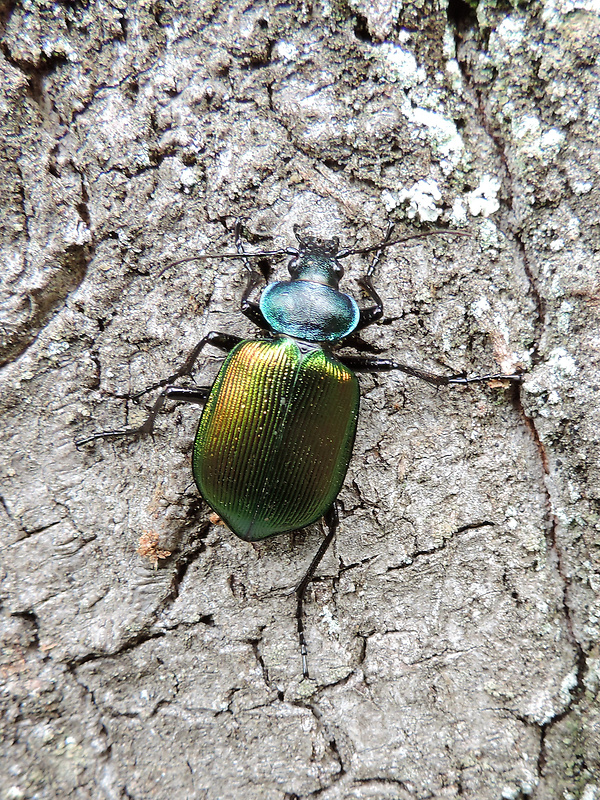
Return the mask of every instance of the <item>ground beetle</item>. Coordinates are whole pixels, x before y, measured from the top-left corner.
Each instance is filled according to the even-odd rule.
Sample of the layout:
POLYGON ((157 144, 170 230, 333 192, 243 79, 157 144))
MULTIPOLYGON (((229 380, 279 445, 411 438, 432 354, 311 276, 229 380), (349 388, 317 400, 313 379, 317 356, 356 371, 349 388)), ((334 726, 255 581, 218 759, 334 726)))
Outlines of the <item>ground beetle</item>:
POLYGON ((205 405, 193 447, 192 466, 194 478, 204 500, 240 539, 252 542, 307 526, 323 517, 328 531, 296 591, 297 601, 296 615, 304 678, 309 676, 303 624, 303 600, 306 588, 333 538, 338 524, 337 496, 342 486, 353 448, 359 409, 359 387, 355 372, 377 372, 397 370, 436 386, 459 385, 494 379, 520 380, 519 374, 470 377, 463 375, 439 376, 391 360, 353 355, 333 355, 349 336, 383 317, 383 304, 371 280, 384 247, 435 233, 465 234, 453 231, 431 231, 393 240, 391 224, 382 243, 362 249, 340 248, 338 239, 322 240, 302 234, 294 227, 299 247, 260 252, 244 252, 239 219, 235 227, 237 253, 207 254, 195 258, 240 258, 249 274, 241 302, 241 312, 267 334, 261 339, 245 340, 230 334, 211 331, 198 343, 177 373, 150 388, 164 387, 145 422, 141 427, 100 432, 76 442, 78 446, 98 438, 151 433, 157 416, 167 399, 205 405), (212 387, 182 388, 166 384, 191 373, 199 354, 208 343, 228 354, 212 387), (337 289, 344 272, 339 260, 351 255, 372 252, 376 254, 360 284, 373 305, 360 310, 355 300, 337 289), (251 265, 250 258, 291 256, 288 267, 292 280, 268 284, 258 303, 248 299, 263 278, 251 265))

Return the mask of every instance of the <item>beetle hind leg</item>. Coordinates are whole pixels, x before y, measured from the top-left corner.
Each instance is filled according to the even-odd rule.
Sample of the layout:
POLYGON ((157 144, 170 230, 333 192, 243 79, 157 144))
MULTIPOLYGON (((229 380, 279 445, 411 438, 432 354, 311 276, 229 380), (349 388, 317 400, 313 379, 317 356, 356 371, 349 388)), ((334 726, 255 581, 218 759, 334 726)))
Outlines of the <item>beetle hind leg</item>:
POLYGON ((211 387, 197 387, 189 389, 172 386, 167 386, 158 396, 145 422, 141 426, 107 430, 98 432, 87 437, 74 441, 77 448, 92 441, 99 439, 141 435, 153 433, 155 421, 167 399, 193 403, 203 405, 210 392, 211 387))
POLYGON ((335 535, 339 522, 337 504, 335 501, 323 517, 328 528, 328 532, 311 562, 306 573, 296 588, 297 603, 296 614, 297 626, 302 662, 303 677, 308 680, 309 676, 307 654, 307 649, 304 632, 303 607, 304 596, 308 585, 311 581, 315 571, 330 545, 335 535))

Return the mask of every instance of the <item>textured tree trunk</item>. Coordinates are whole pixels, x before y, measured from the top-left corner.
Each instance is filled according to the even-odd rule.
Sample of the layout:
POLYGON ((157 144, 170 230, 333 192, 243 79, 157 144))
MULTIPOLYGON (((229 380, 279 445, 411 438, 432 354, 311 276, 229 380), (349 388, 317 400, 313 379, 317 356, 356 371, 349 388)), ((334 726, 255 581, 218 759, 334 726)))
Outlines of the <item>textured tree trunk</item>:
MULTIPOLYGON (((600 11, 595 0, 352 2, 342 4, 209 2, 40 2, 1 3, 2 259, 0 406, 2 410, 2 694, 0 784, 2 799, 99 798, 242 800, 406 800, 430 798, 584 800, 600 799, 599 637, 600 537, 598 272, 600 11), (361 375, 362 404, 356 447, 343 491, 340 531, 307 594, 306 621, 311 680, 303 680, 295 628, 293 591, 324 535, 319 525, 254 546, 241 542, 212 516, 191 482, 190 455, 199 407, 168 404, 153 437, 96 441, 77 450, 73 442, 97 431, 143 420, 157 392, 132 396, 172 374, 208 330, 258 336, 239 308, 245 269, 236 259, 168 264, 204 252, 232 251, 234 218, 243 216, 250 250, 295 245, 293 227, 359 247, 379 242, 392 219, 398 236, 437 227, 471 232, 471 238, 433 237, 388 249, 373 278, 386 306, 384 320, 364 331, 365 350, 439 373, 527 370, 523 386, 487 385, 442 390, 397 374, 361 375)), ((345 290, 367 304, 356 281, 366 269, 366 257, 345 260, 345 290)), ((194 378, 204 385, 215 375, 219 353, 207 349, 194 378)), ((273 264, 273 277, 285 278, 285 260, 273 264)))

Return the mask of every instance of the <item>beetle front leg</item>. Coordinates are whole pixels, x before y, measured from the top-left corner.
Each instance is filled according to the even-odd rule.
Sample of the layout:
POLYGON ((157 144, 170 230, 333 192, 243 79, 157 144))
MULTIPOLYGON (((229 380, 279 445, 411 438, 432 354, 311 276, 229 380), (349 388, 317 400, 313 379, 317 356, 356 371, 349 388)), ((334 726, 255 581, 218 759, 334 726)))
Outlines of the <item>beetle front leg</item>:
POLYGON ((248 277, 248 281, 240 302, 240 310, 250 321, 262 330, 269 330, 270 327, 261 310, 259 304, 248 299, 251 294, 263 279, 262 275, 258 271, 251 270, 248 277))
POLYGON ((384 239, 381 244, 381 248, 376 251, 375 255, 364 276, 358 280, 359 285, 364 289, 370 300, 374 302, 373 306, 360 310, 360 319, 354 331, 358 331, 372 324, 383 316, 383 301, 375 289, 372 280, 373 273, 381 258, 383 250, 391 235, 395 225, 389 221, 387 231, 384 239))
POLYGON ((211 390, 211 387, 197 387, 190 389, 173 386, 167 386, 158 396, 145 422, 141 426, 101 431, 74 442, 77 447, 98 439, 149 434, 153 433, 155 421, 167 399, 175 400, 203 405, 211 390))
POLYGON ((334 537, 337 528, 339 524, 339 517, 337 507, 335 500, 333 504, 323 517, 328 528, 328 533, 322 542, 307 571, 296 589, 297 600, 296 617, 302 663, 303 678, 309 678, 307 655, 307 648, 304 634, 303 605, 304 596, 308 585, 312 579, 315 571, 330 545, 334 537))
POLYGON ((481 376, 468 376, 464 373, 448 376, 439 375, 423 370, 398 363, 392 360, 355 356, 337 356, 338 360, 355 372, 382 372, 396 370, 400 371, 410 376, 418 378, 434 386, 462 385, 493 380, 509 380, 515 382, 522 382, 523 374, 493 374, 481 376))
POLYGON ((264 280, 262 274, 254 269, 249 259, 243 257, 245 253, 241 233, 242 221, 237 218, 234 229, 236 249, 241 256, 245 268, 248 272, 248 281, 241 298, 240 307, 241 312, 254 324, 258 327, 264 330, 269 330, 270 327, 261 310, 259 304, 248 299, 257 286, 264 280))

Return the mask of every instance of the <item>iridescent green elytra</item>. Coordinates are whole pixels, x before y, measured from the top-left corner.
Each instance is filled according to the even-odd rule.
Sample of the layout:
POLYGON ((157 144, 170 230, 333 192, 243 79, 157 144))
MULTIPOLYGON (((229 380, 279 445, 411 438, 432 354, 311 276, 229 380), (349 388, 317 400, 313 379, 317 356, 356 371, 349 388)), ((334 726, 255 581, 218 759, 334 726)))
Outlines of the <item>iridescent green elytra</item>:
POLYGON ((252 541, 304 527, 322 517, 331 506, 341 489, 352 451, 358 416, 359 390, 357 379, 351 371, 319 346, 299 346, 293 339, 279 337, 272 340, 245 341, 235 347, 225 361, 213 386, 203 412, 194 445, 192 468, 197 485, 205 500, 241 539, 252 541))

